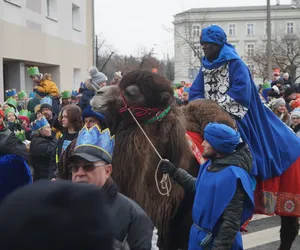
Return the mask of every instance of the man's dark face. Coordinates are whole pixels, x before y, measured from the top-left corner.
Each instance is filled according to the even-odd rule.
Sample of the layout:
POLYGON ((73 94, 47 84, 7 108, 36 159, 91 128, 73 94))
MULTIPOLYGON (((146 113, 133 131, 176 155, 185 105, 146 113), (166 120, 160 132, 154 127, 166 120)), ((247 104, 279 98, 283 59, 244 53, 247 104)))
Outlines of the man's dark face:
POLYGON ((51 110, 48 108, 43 108, 41 111, 42 113, 48 121, 52 119, 53 117, 53 115, 52 110, 51 110))
POLYGON ((205 57, 210 61, 212 61, 218 58, 221 48, 221 46, 216 44, 210 43, 202 43, 202 47, 205 57))

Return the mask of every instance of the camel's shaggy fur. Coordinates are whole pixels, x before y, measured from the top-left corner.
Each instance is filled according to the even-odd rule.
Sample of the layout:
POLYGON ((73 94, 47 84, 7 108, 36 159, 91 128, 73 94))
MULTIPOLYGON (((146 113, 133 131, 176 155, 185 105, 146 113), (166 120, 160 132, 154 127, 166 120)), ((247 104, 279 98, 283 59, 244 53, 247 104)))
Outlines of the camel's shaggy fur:
POLYGON ((212 122, 216 122, 220 123, 225 124, 235 129, 236 125, 235 120, 231 118, 229 114, 225 111, 217 104, 210 100, 198 99, 191 102, 186 106, 183 107, 183 112, 185 116, 187 128, 188 131, 199 132, 202 138, 203 138, 204 129, 208 123, 212 122))

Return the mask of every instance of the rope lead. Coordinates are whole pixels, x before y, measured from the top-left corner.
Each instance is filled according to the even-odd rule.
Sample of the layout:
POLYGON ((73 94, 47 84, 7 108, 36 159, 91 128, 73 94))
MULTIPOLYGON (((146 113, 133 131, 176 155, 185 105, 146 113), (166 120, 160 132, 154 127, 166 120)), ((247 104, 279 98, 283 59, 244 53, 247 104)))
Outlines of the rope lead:
POLYGON ((127 108, 130 114, 142 132, 157 155, 158 156, 160 160, 157 166, 155 173, 155 180, 157 189, 159 193, 163 196, 170 196, 170 193, 172 188, 172 184, 170 178, 168 174, 163 174, 162 180, 158 181, 158 171, 160 166, 163 161, 167 161, 169 160, 164 160, 159 153, 141 126, 133 114, 130 108, 129 107, 127 108))

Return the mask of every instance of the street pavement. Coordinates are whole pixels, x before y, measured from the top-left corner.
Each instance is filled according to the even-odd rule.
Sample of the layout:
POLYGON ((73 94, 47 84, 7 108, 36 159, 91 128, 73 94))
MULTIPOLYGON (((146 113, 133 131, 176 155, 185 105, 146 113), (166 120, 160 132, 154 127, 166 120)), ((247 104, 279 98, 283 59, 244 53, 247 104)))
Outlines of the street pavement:
MULTIPOLYGON (((243 241, 244 249, 251 250, 278 250, 280 243, 279 233, 280 229, 280 217, 276 216, 270 216, 272 217, 261 215, 255 215, 249 224, 247 228, 248 232, 243 234, 243 241)), ((298 236, 293 245, 292 250, 300 250, 300 236, 298 236)))

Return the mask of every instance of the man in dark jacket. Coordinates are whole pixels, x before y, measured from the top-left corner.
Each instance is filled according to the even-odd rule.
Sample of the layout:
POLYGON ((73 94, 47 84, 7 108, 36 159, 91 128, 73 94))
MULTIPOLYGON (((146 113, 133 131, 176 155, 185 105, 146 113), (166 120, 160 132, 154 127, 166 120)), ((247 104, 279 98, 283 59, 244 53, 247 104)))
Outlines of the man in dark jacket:
POLYGON ((114 137, 112 137, 108 129, 101 131, 99 127, 96 125, 91 128, 84 127, 80 132, 72 156, 68 159, 67 163, 72 172, 72 181, 78 183, 86 183, 93 184, 106 191, 108 199, 109 211, 110 215, 113 219, 113 229, 115 240, 115 249, 148 250, 155 249, 157 242, 152 245, 152 241, 155 236, 153 233, 154 227, 150 219, 140 206, 133 201, 118 192, 118 187, 111 177, 112 169, 112 154, 114 146, 114 137))
POLYGON ((252 159, 251 154, 247 146, 243 143, 239 144, 240 136, 235 130, 225 125, 216 123, 209 123, 204 131, 204 136, 205 140, 203 143, 204 148, 203 157, 210 160, 201 165, 197 179, 188 174, 185 170, 176 168, 172 163, 166 161, 160 166, 160 171, 169 175, 188 192, 195 192, 195 198, 193 208, 193 217, 194 223, 191 229, 189 245, 189 249, 207 249, 211 250, 232 249, 233 246, 242 248, 242 244, 241 235, 239 231, 240 227, 250 218, 254 210, 252 181, 249 175, 252 164, 252 159))

